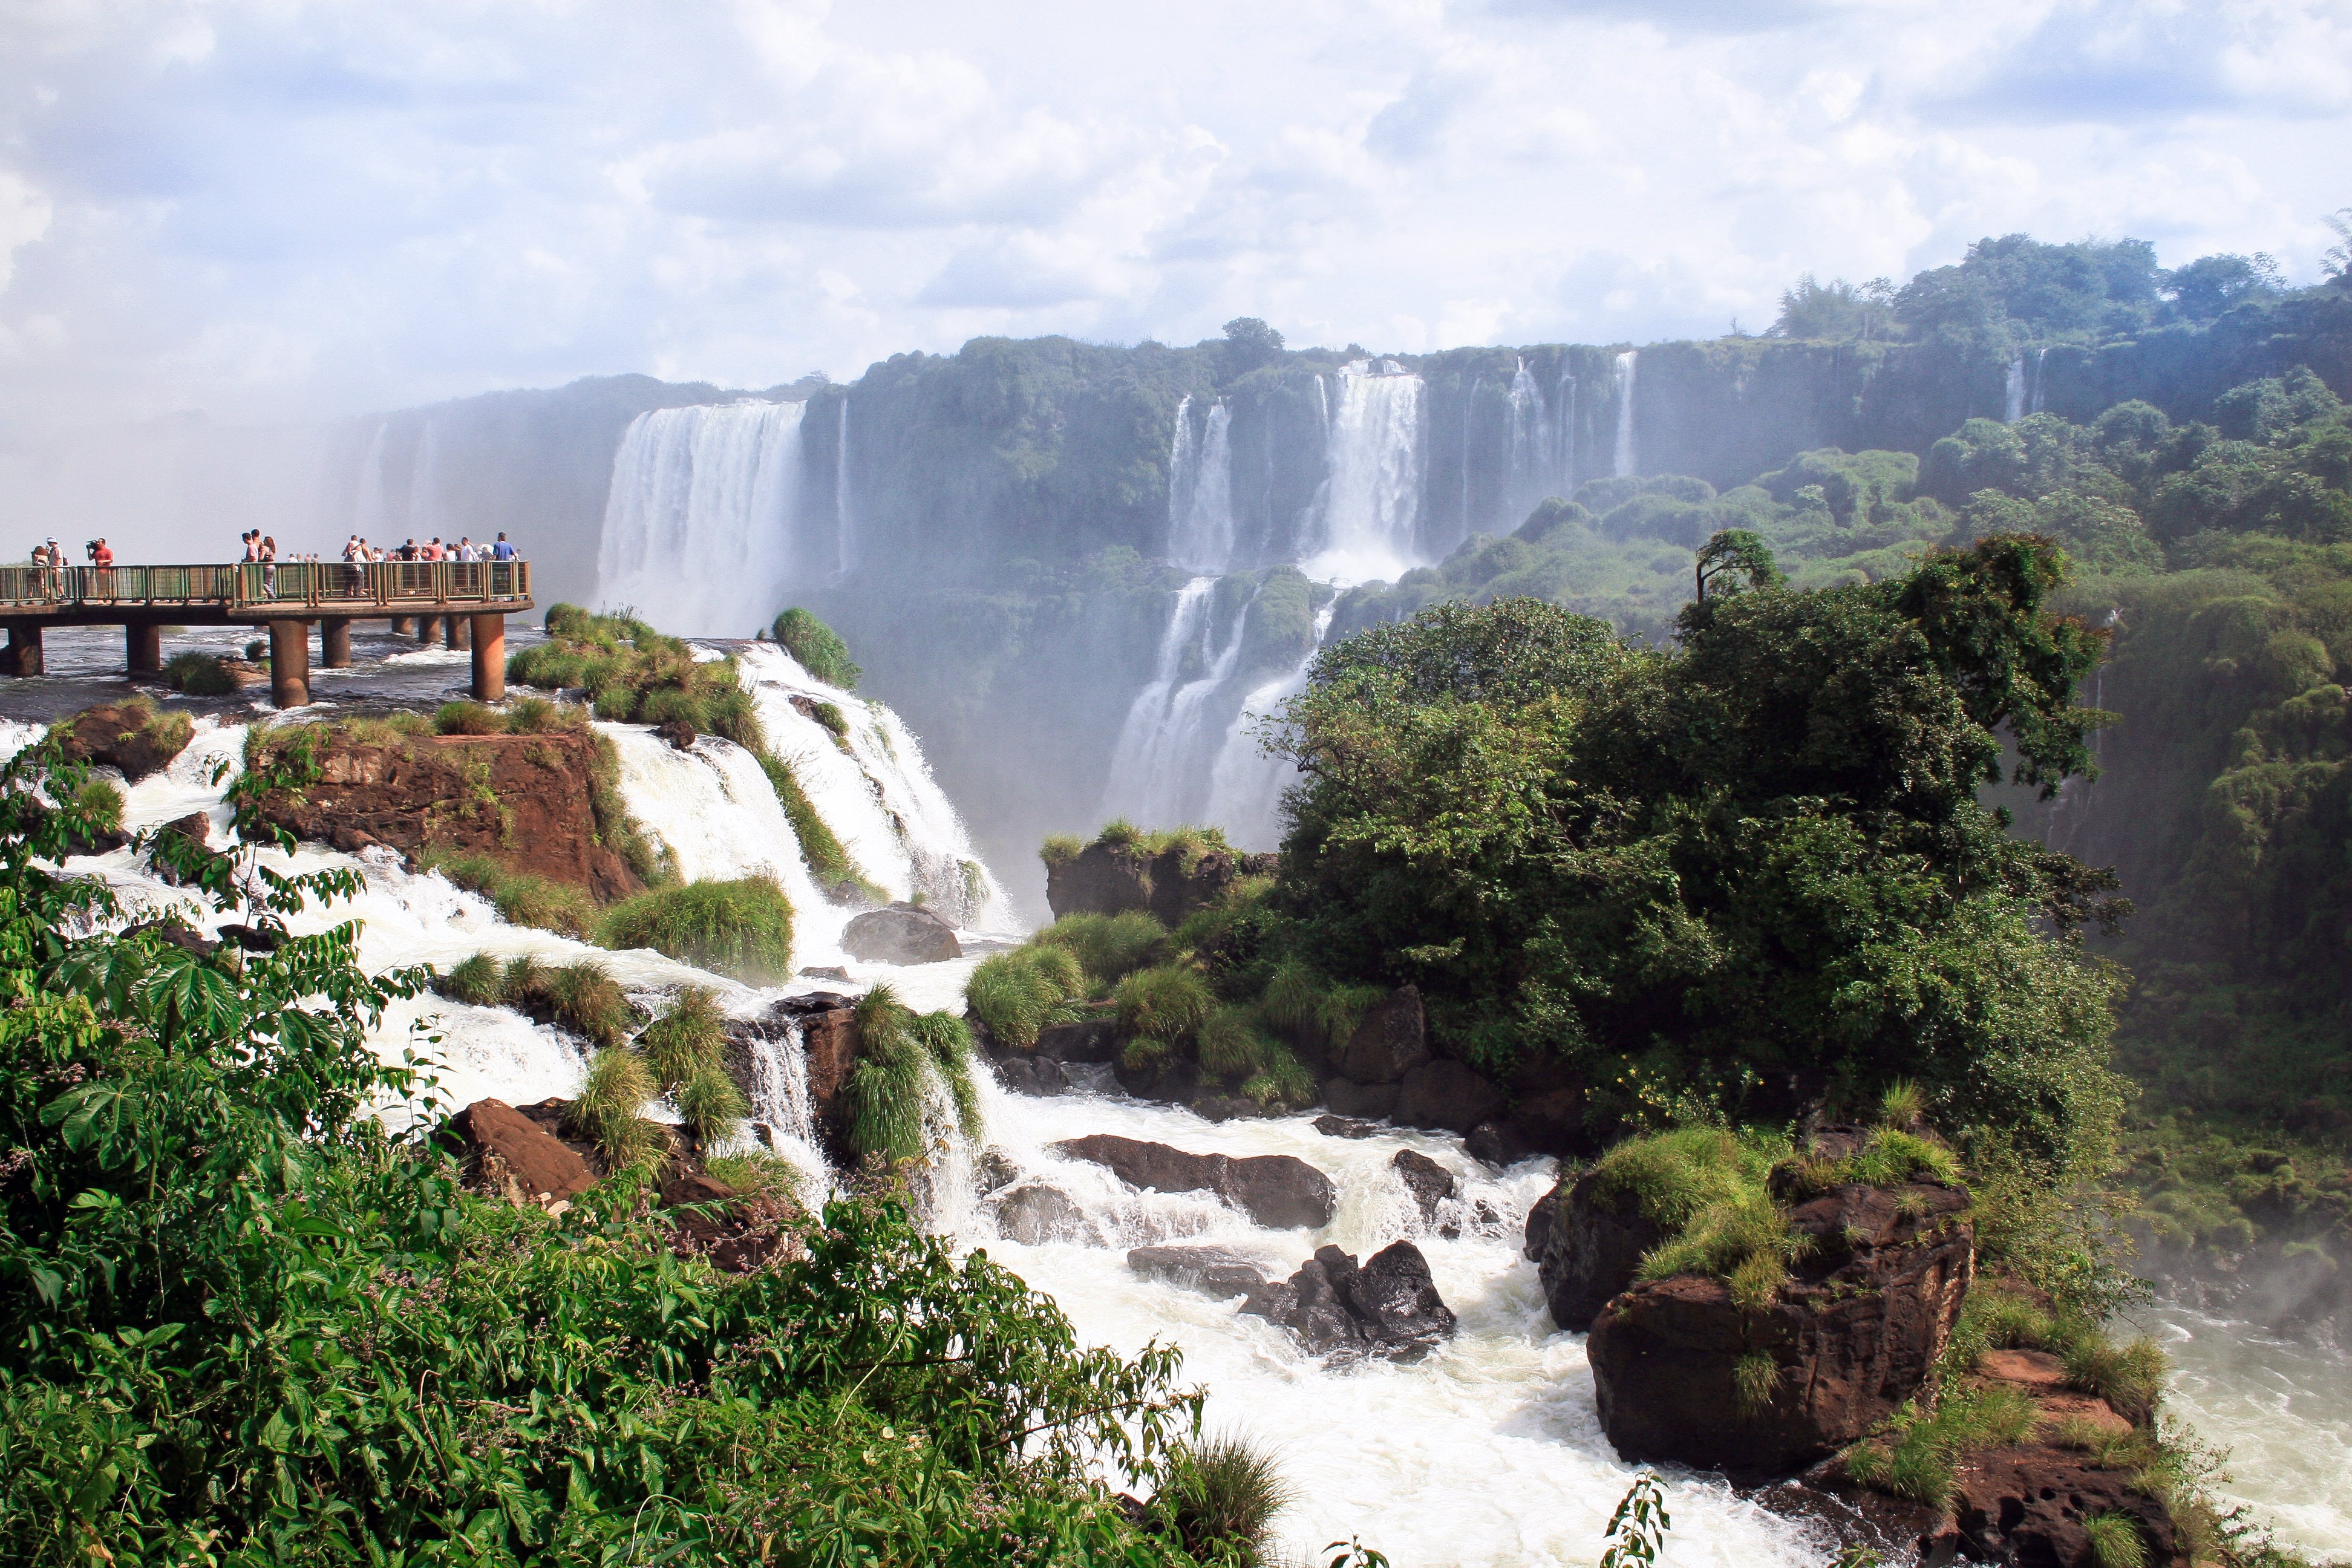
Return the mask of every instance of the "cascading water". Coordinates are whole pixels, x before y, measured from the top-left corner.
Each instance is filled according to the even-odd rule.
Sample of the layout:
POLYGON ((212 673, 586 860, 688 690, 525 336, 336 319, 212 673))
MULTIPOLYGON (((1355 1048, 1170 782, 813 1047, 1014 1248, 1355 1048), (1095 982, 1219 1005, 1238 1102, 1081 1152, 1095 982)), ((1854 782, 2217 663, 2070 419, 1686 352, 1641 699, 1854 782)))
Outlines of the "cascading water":
POLYGON ((1617 405, 1612 471, 1615 477, 1633 477, 1637 470, 1634 416, 1634 402, 1639 351, 1629 350, 1620 353, 1615 359, 1615 388, 1617 405))
POLYGON ((1555 405, 1559 411, 1555 430, 1555 461, 1559 479, 1557 493, 1564 498, 1572 496, 1575 489, 1575 426, 1578 384, 1576 377, 1563 367, 1556 393, 1555 405))
POLYGON ((1262 721, 1277 714, 1284 702, 1305 689, 1311 667, 1325 640, 1336 609, 1336 600, 1317 613, 1311 646, 1297 666, 1248 693, 1224 737, 1213 767, 1206 820, 1223 827, 1234 845, 1247 850, 1276 849, 1282 831, 1280 809, 1283 793, 1297 779, 1296 770, 1279 758, 1265 753, 1257 731, 1262 721))
POLYGON ((2045 345, 2037 352, 2032 373, 2032 385, 2030 412, 2036 414, 2043 412, 2044 405, 2046 356, 2050 349, 2045 345))
POLYGON ((1222 398, 1209 410, 1200 439, 1194 441, 1190 416, 1190 396, 1180 401, 1171 462, 1170 516, 1170 558, 1191 572, 1221 574, 1231 561, 1235 540, 1230 429, 1233 410, 1222 398))
POLYGON ((855 565, 855 545, 850 447, 850 398, 845 394, 840 403, 836 435, 835 485, 835 576, 845 576, 855 565))
POLYGON ((2005 379, 2003 422, 2013 424, 2024 416, 2026 396, 2026 373, 2024 353, 2020 350, 2008 364, 2005 379))
POLYGON ((385 452, 389 426, 380 424, 371 441, 361 466, 353 506, 353 532, 386 546, 393 545, 391 507, 387 488, 385 452))
POLYGON ((409 533, 421 542, 440 536, 442 530, 440 500, 439 446, 436 426, 428 419, 421 434, 413 464, 409 498, 409 533))
POLYGON ((1144 824, 1163 825, 1193 820, 1202 804, 1216 737, 1223 732, 1213 715, 1221 710, 1217 699, 1232 678, 1240 656, 1248 612, 1241 610, 1220 638, 1213 596, 1215 578, 1196 578, 1180 591, 1160 648, 1154 679, 1131 706, 1117 746, 1105 795, 1104 816, 1125 816, 1144 824))
POLYGON ((795 514, 802 490, 802 424, 804 404, 746 401, 734 404, 658 409, 640 415, 630 424, 615 457, 598 561, 598 598, 603 605, 628 606, 651 623, 690 635, 744 636, 776 614, 796 574, 793 556, 795 514))
POLYGON ((1338 405, 1330 416, 1324 483, 1318 498, 1316 554, 1302 568, 1312 577, 1349 582, 1391 579, 1422 562, 1417 548, 1424 407, 1424 381, 1391 360, 1373 365, 1359 360, 1340 370, 1338 405))

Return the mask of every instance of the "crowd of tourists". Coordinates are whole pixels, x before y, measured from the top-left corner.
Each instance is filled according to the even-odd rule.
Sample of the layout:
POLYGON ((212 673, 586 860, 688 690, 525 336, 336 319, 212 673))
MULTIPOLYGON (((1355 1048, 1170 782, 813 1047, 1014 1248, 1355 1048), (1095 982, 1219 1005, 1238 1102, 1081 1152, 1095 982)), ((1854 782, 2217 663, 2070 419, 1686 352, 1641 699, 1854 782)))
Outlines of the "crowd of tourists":
POLYGON ((453 562, 509 561, 515 558, 515 550, 502 531, 492 542, 477 543, 466 536, 453 543, 445 543, 438 535, 421 544, 411 536, 397 547, 380 547, 355 533, 349 537, 341 557, 348 563, 395 562, 453 562))

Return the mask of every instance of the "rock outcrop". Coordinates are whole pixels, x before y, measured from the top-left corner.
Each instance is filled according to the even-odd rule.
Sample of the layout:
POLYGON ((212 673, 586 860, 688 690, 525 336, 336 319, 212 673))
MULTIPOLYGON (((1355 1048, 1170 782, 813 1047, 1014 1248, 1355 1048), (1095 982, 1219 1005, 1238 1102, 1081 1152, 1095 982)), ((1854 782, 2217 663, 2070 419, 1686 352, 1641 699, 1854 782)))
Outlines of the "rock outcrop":
POLYGON ((849 921, 844 932, 844 949, 860 962, 898 964, 918 964, 958 959, 963 954, 953 925, 932 910, 915 904, 899 902, 859 914, 849 921))
POLYGON ((1411 1150, 1401 1150, 1394 1154, 1391 1163, 1417 1205, 1424 1223, 1436 1224, 1440 1204, 1459 1195, 1459 1184, 1454 1174, 1430 1157, 1411 1150))
POLYGON ((1588 1331, 1604 1305, 1633 1284, 1642 1257, 1664 1239, 1659 1226, 1640 1214, 1632 1199, 1611 1193, 1598 1176, 1588 1173, 1571 1182, 1563 1181, 1548 1198, 1549 1223, 1538 1244, 1535 1214, 1531 1213, 1528 1239, 1556 1326, 1572 1332, 1588 1331))
POLYGON ((1081 1205, 1061 1190, 1043 1182, 1024 1180, 992 1194, 988 1205, 995 1216, 999 1235, 1007 1239, 1032 1246, 1058 1241, 1093 1240, 1094 1229, 1081 1205))
POLYGON ((462 1142, 464 1167, 468 1179, 482 1191, 498 1194, 519 1205, 547 1206, 564 1201, 593 1185, 597 1177, 585 1158, 539 1122, 501 1100, 488 1098, 476 1101, 452 1117, 450 1126, 462 1142))
POLYGON ((1131 1186, 1170 1193, 1206 1191, 1248 1214, 1256 1224, 1271 1228, 1319 1227, 1330 1222, 1337 1197, 1329 1179, 1308 1163, 1287 1155, 1234 1156, 1187 1152, 1166 1145, 1108 1134, 1097 1134, 1063 1142, 1055 1147, 1066 1156, 1105 1166, 1131 1186))
POLYGON ((707 1258, 714 1267, 727 1272, 748 1273, 769 1263, 801 1254, 802 1245, 795 1225, 796 1208, 783 1199, 765 1194, 741 1194, 730 1186, 706 1174, 691 1173, 674 1177, 661 1188, 664 1208, 676 1211, 679 1252, 707 1258))
POLYGON ((1615 1448, 1629 1461, 1665 1460, 1748 1474, 1786 1474, 1869 1433, 1916 1391, 1940 1354, 1973 1274, 1973 1232, 1965 1193, 1921 1181, 1887 1189, 1844 1184, 1795 1205, 1789 1218, 1804 1248, 1771 1305, 1743 1310, 1720 1279, 1689 1275, 1637 1283, 1611 1299, 1592 1321, 1588 1349, 1601 1422, 1615 1448), (1742 1398, 1740 1363, 1768 1358, 1770 1384, 1761 1402, 1742 1398))
POLYGON ((1055 917, 1081 912, 1114 914, 1140 910, 1152 914, 1171 929, 1195 910, 1213 901, 1238 878, 1272 870, 1275 856, 1245 856, 1215 848, 1202 854, 1188 867, 1183 850, 1171 848, 1151 857, 1130 846, 1097 842, 1070 859, 1047 866, 1047 900, 1055 917))
POLYGON ((1440 1058, 1426 1062, 1405 1074, 1399 1084, 1399 1096, 1391 1115, 1396 1121, 1412 1126, 1446 1130, 1465 1134, 1505 1112, 1508 1097, 1492 1081, 1460 1061, 1440 1058))
POLYGON ((1129 1268, 1143 1278, 1159 1279, 1218 1298, 1245 1295, 1263 1289, 1268 1283, 1259 1268, 1248 1259, 1223 1248, 1202 1246, 1149 1246, 1130 1249, 1127 1258, 1129 1268))
POLYGON ((1431 1060, 1423 1007, 1417 987, 1408 984, 1391 993, 1366 1015, 1351 1035, 1335 1064, 1340 1075, 1359 1085, 1395 1084, 1431 1060))
POLYGON ((594 735, 584 731, 478 736, 425 736, 364 744, 319 727, 316 756, 320 776, 297 795, 276 791, 262 803, 264 818, 302 838, 352 852, 379 843, 410 855, 425 849, 490 857, 508 868, 581 887, 607 901, 641 890, 643 885, 614 851, 598 841, 592 776, 595 765, 594 735))
POLYGON ((141 704, 102 704, 61 721, 54 731, 63 756, 72 762, 112 766, 120 771, 127 782, 134 784, 163 770, 184 749, 192 735, 184 720, 157 723, 154 710, 141 704))
POLYGON ((1424 1258, 1412 1243, 1398 1240, 1359 1267, 1356 1258, 1335 1246, 1324 1246, 1286 1281, 1266 1284, 1252 1291, 1240 1310, 1278 1323, 1295 1334, 1309 1352, 1344 1362, 1371 1356, 1407 1362, 1418 1360, 1455 1331, 1455 1317, 1438 1296, 1424 1258))
POLYGON ((2094 1552, 2084 1521, 2099 1513, 2128 1520, 2139 1536, 2149 1568, 2166 1568, 2186 1562, 2169 1510, 2137 1483, 2130 1469, 2100 1468, 2083 1453, 2045 1444, 2030 1444, 1973 1455, 1957 1466, 1952 1526, 1969 1560, 2032 1566, 2093 1564, 2105 1561, 2094 1552))

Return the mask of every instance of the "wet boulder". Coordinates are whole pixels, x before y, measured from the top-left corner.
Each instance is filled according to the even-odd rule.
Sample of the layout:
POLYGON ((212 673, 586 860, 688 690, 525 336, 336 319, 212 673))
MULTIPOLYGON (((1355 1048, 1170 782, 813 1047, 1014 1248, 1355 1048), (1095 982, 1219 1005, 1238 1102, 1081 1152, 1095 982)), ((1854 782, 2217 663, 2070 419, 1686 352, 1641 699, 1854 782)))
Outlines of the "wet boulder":
POLYGON ((1202 1246, 1148 1246, 1130 1249, 1127 1258, 1129 1268, 1142 1278, 1158 1279, 1218 1298, 1247 1295, 1264 1289, 1268 1282, 1255 1263, 1224 1248, 1202 1246))
POLYGON ((1342 1362, 1375 1357, 1408 1362, 1419 1360, 1455 1332, 1456 1318, 1438 1295, 1424 1258, 1412 1243, 1398 1240, 1360 1267, 1353 1256, 1334 1246, 1322 1247, 1288 1280, 1268 1284, 1251 1293, 1240 1310, 1275 1321, 1291 1331, 1310 1352, 1342 1362))
POLYGON ((920 964, 961 958, 962 951, 952 924, 929 908, 900 902, 860 914, 849 921, 843 936, 845 951, 861 962, 898 964, 920 964))
POLYGON ((476 1186, 525 1206, 547 1206, 568 1199, 593 1185, 596 1178, 586 1160, 537 1121, 499 1099, 478 1100, 451 1118, 450 1127, 461 1142, 465 1167, 476 1186))
POLYGON ((1631 1196, 1612 1193, 1596 1174, 1589 1173, 1572 1182, 1562 1181, 1538 1207, 1552 1216, 1539 1249, 1534 1214, 1530 1215, 1528 1244, 1538 1264, 1539 1278, 1556 1325, 1570 1331, 1585 1331, 1608 1301, 1633 1284, 1642 1258, 1664 1238, 1658 1226, 1640 1214, 1631 1196))
POLYGON ((1348 1119, 1381 1121, 1388 1119, 1395 1110, 1401 1090, 1396 1084, 1364 1085, 1343 1077, 1328 1079, 1323 1086, 1325 1100, 1334 1113, 1348 1119))
POLYGON ((1095 1239, 1095 1229, 1081 1205, 1061 1190, 1043 1182, 1024 1181, 1000 1191, 988 1201, 1002 1237, 1032 1246, 1061 1241, 1090 1242, 1095 1239))
POLYGON ((1087 1016, 1072 1022, 1050 1026, 1040 1031, 1031 1055, 1058 1061, 1095 1064, 1117 1061, 1120 1050, 1116 1009, 1106 1004, 1090 1005, 1087 1016))
POLYGON ((1377 1123, 1339 1114, 1325 1114, 1316 1118, 1312 1125, 1320 1135, 1353 1140, 1367 1139, 1383 1131, 1377 1123))
POLYGON ((1130 1186, 1171 1193, 1206 1191, 1248 1214, 1255 1224, 1271 1228, 1319 1227, 1328 1223, 1336 1208, 1336 1194, 1328 1177, 1303 1161, 1286 1155, 1235 1156, 1193 1153, 1169 1146, 1106 1133, 1062 1142, 1055 1147, 1065 1156, 1105 1166, 1130 1186))
POLYGON ((1693 1275, 1642 1281, 1612 1297, 1592 1321, 1588 1349, 1602 1428, 1628 1461, 1668 1461, 1751 1475, 1789 1473, 1874 1430, 1918 1389, 1942 1352, 1973 1275, 1973 1235, 1965 1193, 1924 1181, 1893 1187, 1839 1186, 1792 1209, 1790 1226, 1808 1245, 1770 1305, 1742 1309, 1721 1279, 1693 1275), (1748 1366, 1769 1358, 1769 1383, 1758 1401, 1748 1366))
POLYGON ((66 761, 113 766, 132 784, 163 770, 186 746, 194 732, 180 721, 158 724, 154 710, 142 704, 101 704, 60 722, 52 731, 66 761))
POLYGON ((1403 1076, 1392 1118, 1408 1126, 1448 1130, 1464 1135, 1504 1112, 1508 1099, 1499 1087, 1465 1064, 1449 1058, 1435 1058, 1416 1067, 1403 1076))
POLYGON ((1440 1203, 1459 1196, 1459 1184, 1454 1175, 1433 1159, 1412 1150, 1401 1150, 1394 1154, 1391 1163, 1417 1205, 1424 1223, 1435 1224, 1440 1203))
POLYGON ((1012 1091, 1034 1097, 1050 1097, 1066 1092, 1072 1085, 1062 1062, 1019 1055, 1006 1055, 992 1058, 992 1065, 1000 1082, 1012 1091))

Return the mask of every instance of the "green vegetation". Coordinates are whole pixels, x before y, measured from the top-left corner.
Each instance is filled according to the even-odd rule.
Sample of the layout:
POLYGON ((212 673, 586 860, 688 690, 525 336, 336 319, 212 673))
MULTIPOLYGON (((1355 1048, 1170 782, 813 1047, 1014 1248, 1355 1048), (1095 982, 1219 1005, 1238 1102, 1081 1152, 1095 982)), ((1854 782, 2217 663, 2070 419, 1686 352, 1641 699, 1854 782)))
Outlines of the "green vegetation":
POLYGON ((1957 1384, 1946 1388, 1928 1408, 1917 1401, 1908 1402, 1882 1436, 1848 1449, 1843 1457, 1846 1470, 1864 1485, 1939 1509, 1948 1507, 1955 1485, 1954 1466, 1972 1452, 2024 1442, 2033 1430, 2039 1411, 2032 1399, 2010 1387, 1957 1384))
POLYGON ((451 883, 490 899, 501 918, 511 923, 550 931, 577 940, 585 940, 597 924, 600 906, 586 889, 525 872, 511 870, 488 855, 454 855, 428 850, 417 856, 421 868, 440 871, 451 883))
POLYGON ((1063 917, 1036 935, 1039 942, 1068 949, 1087 975, 1113 982, 1149 965, 1166 949, 1169 934, 1164 925, 1147 912, 1132 910, 1115 915, 1076 913, 1063 917))
POLYGON ((782 888, 770 877, 754 876, 732 880, 709 880, 650 889, 608 908, 599 921, 595 941, 609 949, 648 947, 675 959, 757 984, 772 984, 790 976, 793 910, 782 888))
POLYGON ((1171 1456, 1168 1475, 1153 1502, 1153 1510, 1188 1554, 1202 1562, 1254 1565, 1268 1561, 1274 1544, 1273 1521, 1297 1497, 1296 1489, 1285 1480, 1275 1457, 1239 1435, 1200 1436, 1178 1445, 1171 1456))
POLYGON ((668 1139, 662 1130, 641 1114, 644 1108, 658 1090, 641 1057, 624 1044, 605 1046, 593 1058, 578 1094, 566 1110, 566 1131, 593 1142, 608 1169, 616 1171, 656 1164, 669 1155, 668 1139))
POLYGON ((222 660, 216 656, 184 650, 171 657, 163 666, 163 678, 171 689, 193 696, 227 695, 238 689, 236 682, 222 660))
POLYGON ((831 900, 843 903, 878 905, 888 902, 887 893, 866 879, 841 841, 818 813, 789 764, 764 749, 754 753, 763 769, 793 829, 814 880, 831 900))
POLYGON ((1033 943, 1012 952, 992 954, 976 968, 965 990, 968 1011, 1003 1047, 1030 1050, 1044 1028, 1076 1018, 1072 1001, 1084 997, 1084 979, 1066 949, 1033 943))
POLYGON ((2147 1548, 2135 1520, 2125 1514, 2107 1512, 2090 1515, 2083 1521, 2097 1568, 2145 1568, 2147 1548))
MULTIPOLYGON (((1171 1351, 1084 1352, 1054 1304, 979 1255, 961 1261, 887 1196, 835 1204, 783 1261, 739 1276, 678 1252, 638 1173, 624 1171, 556 1216, 467 1192, 428 1125, 395 1133, 372 1111, 422 1087, 416 1068, 379 1061, 368 1031, 423 975, 361 972, 353 923, 240 956, 190 953, 152 935, 68 937, 120 918, 103 884, 51 874, 75 811, 27 811, 47 763, 37 746, 0 773, 0 1122, 13 1177, 0 1192, 0 1266, 17 1285, 0 1300, 0 1559, 37 1568, 112 1563, 454 1563, 579 1566, 659 1557, 667 1563, 1002 1562, 1003 1538, 1051 1542, 1068 1560, 1177 1565, 1175 1547, 1129 1520, 1095 1477, 1098 1455, 1114 1455, 1146 1490, 1164 1484, 1170 1447, 1198 1417, 1171 1351)), ((197 895, 276 927, 297 910, 360 892, 356 871, 258 877, 248 847, 200 872, 197 895)), ((240 842, 290 849, 253 807, 287 773, 232 785, 240 842)), ((619 1115, 636 1114, 627 1067, 597 1068, 619 1115)), ((49 769, 48 798, 70 802, 81 777, 49 769)))
POLYGON ((779 644, 816 680, 847 690, 855 689, 860 673, 842 638, 808 610, 791 606, 777 616, 770 630, 771 639, 779 644))
POLYGON ((577 688, 586 690, 596 717, 610 721, 659 723, 682 721, 697 731, 718 734, 756 752, 766 750, 765 733, 750 694, 742 689, 733 658, 697 662, 688 645, 626 615, 591 615, 571 605, 558 605, 550 608, 545 620, 549 640, 509 656, 509 679, 544 689, 577 688))
POLYGON ((961 1017, 945 1012, 918 1016, 901 1003, 891 986, 880 984, 868 991, 856 1006, 857 1059, 843 1089, 851 1152, 887 1163, 922 1159, 929 1147, 925 1127, 936 1090, 946 1097, 947 1106, 969 1140, 977 1141, 982 1134, 980 1108, 972 1081, 972 1046, 961 1017))
POLYGON ((73 797, 76 812, 100 833, 110 835, 121 831, 125 803, 121 790, 109 780, 93 776, 79 785, 73 797))
MULTIPOLYGON (((509 732, 508 716, 497 709, 477 701, 458 700, 442 704, 433 715, 435 732, 446 735, 496 735, 509 732)), ((555 705, 547 703, 548 710, 551 711, 555 705)))
POLYGON ((475 1005, 501 1005, 526 1013, 540 1022, 557 1024, 601 1047, 619 1046, 637 1026, 641 1017, 619 985, 601 966, 589 960, 563 965, 548 965, 529 955, 517 956, 501 966, 492 955, 478 952, 432 981, 434 989, 449 999, 475 1005))

